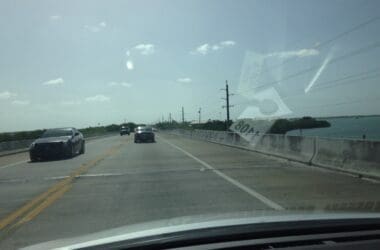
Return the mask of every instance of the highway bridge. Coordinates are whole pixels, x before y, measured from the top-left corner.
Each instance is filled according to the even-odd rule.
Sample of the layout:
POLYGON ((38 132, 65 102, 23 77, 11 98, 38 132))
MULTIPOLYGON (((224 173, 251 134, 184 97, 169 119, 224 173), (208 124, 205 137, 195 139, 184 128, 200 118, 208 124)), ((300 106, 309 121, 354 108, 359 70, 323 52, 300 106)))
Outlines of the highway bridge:
POLYGON ((69 159, 37 162, 30 163, 27 152, 0 157, 0 249, 12 249, 52 240, 83 235, 131 224, 189 216, 246 212, 261 214, 266 213, 309 213, 338 210, 343 212, 360 211, 380 212, 380 185, 378 180, 369 178, 359 178, 355 175, 313 166, 294 161, 233 147, 166 133, 158 133, 156 143, 133 143, 133 136, 111 136, 88 141, 86 153, 69 159))

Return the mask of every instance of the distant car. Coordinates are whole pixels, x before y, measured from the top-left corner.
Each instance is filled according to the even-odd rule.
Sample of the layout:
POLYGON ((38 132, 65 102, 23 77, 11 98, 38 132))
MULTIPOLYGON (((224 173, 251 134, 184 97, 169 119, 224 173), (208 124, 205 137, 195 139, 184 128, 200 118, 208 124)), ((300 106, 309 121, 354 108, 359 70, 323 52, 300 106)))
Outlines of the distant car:
POLYGON ((50 129, 46 130, 40 138, 36 140, 31 144, 29 149, 30 159, 33 162, 42 159, 53 158, 72 157, 78 154, 84 154, 85 150, 85 141, 83 135, 77 129, 73 128, 58 128, 56 129, 50 129))
POLYGON ((145 127, 138 127, 135 129, 134 140, 135 143, 144 142, 155 142, 155 135, 151 127, 147 127, 143 126, 145 127))
POLYGON ((124 134, 130 135, 130 128, 128 127, 122 126, 120 130, 120 134, 121 136, 126 135, 124 134))

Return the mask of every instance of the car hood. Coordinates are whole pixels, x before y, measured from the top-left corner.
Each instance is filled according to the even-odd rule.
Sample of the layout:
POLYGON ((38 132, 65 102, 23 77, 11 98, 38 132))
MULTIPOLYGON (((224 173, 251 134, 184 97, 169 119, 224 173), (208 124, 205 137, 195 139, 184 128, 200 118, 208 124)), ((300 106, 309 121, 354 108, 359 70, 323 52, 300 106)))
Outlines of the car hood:
POLYGON ((71 136, 63 136, 59 137, 54 137, 40 138, 34 141, 34 143, 47 143, 62 142, 66 142, 71 139, 71 136))
POLYGON ((74 249, 98 246, 104 244, 135 239, 152 236, 158 236, 164 234, 185 232, 189 230, 206 229, 211 228, 244 225, 251 225, 264 223, 306 221, 341 219, 380 219, 380 213, 302 213, 286 212, 282 211, 280 215, 278 212, 264 212, 265 215, 259 215, 255 212, 254 218, 251 212, 234 214, 209 215, 181 217, 172 219, 162 220, 146 223, 136 224, 107 230, 78 237, 50 241, 22 248, 26 250, 47 249, 74 249))

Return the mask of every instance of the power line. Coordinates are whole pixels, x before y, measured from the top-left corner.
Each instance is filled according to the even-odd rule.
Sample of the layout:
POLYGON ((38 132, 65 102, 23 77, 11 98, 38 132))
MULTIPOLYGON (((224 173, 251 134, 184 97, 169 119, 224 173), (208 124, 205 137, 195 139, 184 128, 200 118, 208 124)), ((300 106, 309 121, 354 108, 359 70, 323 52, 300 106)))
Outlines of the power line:
MULTIPOLYGON (((331 88, 342 85, 347 85, 347 82, 351 82, 354 83, 359 80, 363 80, 374 79, 380 77, 380 73, 379 69, 374 69, 376 70, 372 70, 365 72, 361 73, 343 77, 341 78, 323 82, 319 83, 319 85, 314 87, 312 92, 320 91, 326 89, 331 88), (337 83, 335 84, 326 84, 328 83, 337 83), (372 74, 375 73, 377 74, 372 74), (362 76, 364 77, 359 77, 362 76)), ((304 94, 306 93, 302 92, 298 94, 294 94, 287 96, 283 97, 283 99, 289 99, 295 96, 306 95, 304 94)))
POLYGON ((373 98, 357 99, 358 100, 344 102, 332 103, 316 106, 308 106, 302 108, 308 109, 328 107, 334 106, 347 105, 363 102, 374 100, 380 100, 380 97, 375 97, 373 98))
MULTIPOLYGON (((359 24, 347 30, 340 33, 335 36, 316 45, 311 48, 313 49, 318 49, 324 46, 349 34, 360 29, 361 28, 380 19, 380 16, 377 16, 359 24)), ((284 65, 297 59, 298 58, 293 57, 283 61, 282 62, 267 69, 260 73, 264 73, 272 71, 274 69, 284 65)))
MULTIPOLYGON (((377 69, 376 71, 372 70, 370 70, 374 73, 378 73, 377 74, 369 75, 365 76, 364 73, 361 73, 333 80, 324 82, 319 84, 323 84, 331 82, 337 82, 337 84, 331 84, 324 86, 317 87, 313 88, 313 92, 338 86, 347 84, 347 82, 354 82, 358 80, 362 80, 373 79, 380 77, 380 73, 377 69), (360 78, 353 78, 359 76, 364 76, 360 78)), ((296 96, 306 95, 304 94, 306 93, 302 92, 301 93, 289 95, 282 98, 282 100, 290 99, 296 96)), ((252 102, 250 101, 245 101, 243 102, 237 103, 234 105, 239 105, 248 104, 252 102)))
MULTIPOLYGON (((329 64, 333 64, 350 57, 358 55, 367 51, 375 48, 380 47, 380 40, 376 42, 371 44, 365 47, 362 47, 349 53, 340 56, 333 59, 329 61, 329 64)), ((320 67, 319 65, 315 65, 306 69, 289 75, 283 78, 282 79, 267 83, 251 88, 250 89, 250 90, 254 90, 259 88, 271 86, 281 82, 286 81, 310 72, 320 67)))

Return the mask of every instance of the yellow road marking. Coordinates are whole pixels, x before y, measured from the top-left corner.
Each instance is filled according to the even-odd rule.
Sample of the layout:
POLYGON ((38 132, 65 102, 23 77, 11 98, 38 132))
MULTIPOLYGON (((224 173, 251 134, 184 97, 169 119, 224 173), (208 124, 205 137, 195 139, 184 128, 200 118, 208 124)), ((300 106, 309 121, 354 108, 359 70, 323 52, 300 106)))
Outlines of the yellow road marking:
POLYGON ((91 161, 83 164, 66 178, 60 181, 48 189, 48 190, 34 198, 21 207, 15 211, 11 213, 4 218, 0 220, 0 231, 18 219, 20 220, 11 228, 19 226, 33 219, 34 218, 49 206, 64 195, 72 187, 72 183, 75 178, 84 173, 88 171, 90 168, 95 166, 104 159, 117 153, 120 149, 126 142, 124 142, 108 150, 107 152, 91 161))
POLYGON ((68 184, 61 189, 56 192, 50 196, 48 197, 40 204, 28 213, 19 221, 15 224, 15 227, 20 226, 20 225, 29 221, 33 219, 34 218, 45 209, 52 204, 57 200, 62 197, 65 193, 71 189, 72 185, 73 184, 68 184))

